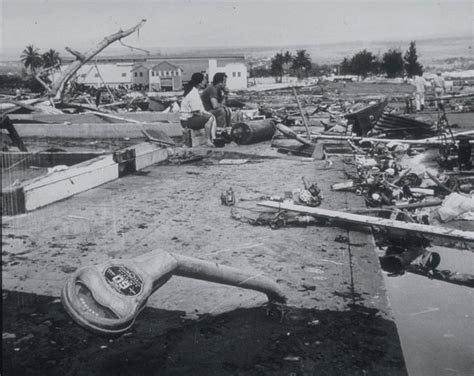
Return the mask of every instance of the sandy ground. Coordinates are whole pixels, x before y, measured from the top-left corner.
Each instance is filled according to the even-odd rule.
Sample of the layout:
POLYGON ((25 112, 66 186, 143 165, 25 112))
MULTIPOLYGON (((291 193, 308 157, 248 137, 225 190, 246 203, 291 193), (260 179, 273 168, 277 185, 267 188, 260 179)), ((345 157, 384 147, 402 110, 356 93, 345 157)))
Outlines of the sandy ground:
MULTIPOLYGON (((287 191, 302 187, 302 177, 319 184, 324 197, 321 207, 335 209, 364 206, 361 198, 352 194, 330 191, 330 185, 348 178, 354 167, 351 160, 332 158, 332 165, 324 161, 304 161, 299 157, 280 155, 266 142, 247 146, 228 145, 224 148, 194 150, 205 157, 201 162, 177 165, 168 161, 25 215, 2 218, 3 375, 380 375, 407 375, 396 327, 392 317, 371 233, 361 228, 342 228, 322 221, 316 226, 271 229, 267 226, 254 226, 231 217, 231 208, 220 204, 220 194, 232 186, 236 197, 235 213, 251 219, 268 210, 256 205, 263 196, 281 196, 287 191), (163 250, 235 267, 276 281, 289 300, 286 306, 268 305, 266 296, 258 292, 178 277, 174 277, 154 294, 130 331, 118 338, 108 339, 91 334, 76 325, 64 311, 59 296, 66 281, 77 268, 119 258, 131 258, 156 249, 163 250), (250 158, 243 165, 219 165, 222 158, 250 158)), ((409 85, 398 85, 357 83, 345 85, 338 83, 324 86, 324 91, 346 99, 385 95, 401 98, 414 91, 409 85)), ((92 140, 86 147, 49 139, 31 146, 35 151, 49 147, 62 147, 68 150, 106 150, 117 146, 92 140)), ((290 91, 282 96, 250 95, 256 102, 276 106, 295 105, 290 91)), ((449 113, 450 124, 458 124, 459 130, 472 129, 472 113, 449 113)), ((3 183, 22 179, 33 172, 18 170, 1 177, 3 183)), ((304 106, 308 95, 322 94, 301 89, 300 98, 304 106)), ((438 114, 429 108, 423 115, 436 120, 438 114)), ((403 103, 390 102, 392 106, 404 107, 403 103)))
POLYGON ((324 161, 304 161, 300 158, 284 156, 269 148, 269 142, 260 144, 199 151, 207 157, 200 162, 178 165, 166 162, 30 213, 14 217, 3 217, 2 229, 3 313, 3 375, 316 375, 405 375, 406 371, 395 324, 390 313, 371 234, 355 228, 342 228, 322 223, 317 226, 271 229, 267 226, 254 226, 231 217, 231 208, 220 204, 220 194, 232 186, 236 197, 234 211, 244 217, 255 218, 266 209, 256 205, 263 196, 273 196, 302 187, 302 177, 319 184, 324 196, 322 207, 336 209, 362 205, 361 199, 354 195, 330 191, 330 185, 346 178, 353 166, 340 160, 331 165, 324 161), (131 331, 117 339, 109 340, 88 333, 74 324, 64 311, 58 298, 65 282, 78 267, 99 263, 115 258, 130 258, 157 249, 173 252, 239 268, 250 273, 265 275, 278 283, 288 299, 288 306, 268 306, 266 296, 258 292, 178 277, 174 277, 153 295, 131 331), (250 161, 241 165, 221 165, 217 162, 223 158, 250 157, 250 161))

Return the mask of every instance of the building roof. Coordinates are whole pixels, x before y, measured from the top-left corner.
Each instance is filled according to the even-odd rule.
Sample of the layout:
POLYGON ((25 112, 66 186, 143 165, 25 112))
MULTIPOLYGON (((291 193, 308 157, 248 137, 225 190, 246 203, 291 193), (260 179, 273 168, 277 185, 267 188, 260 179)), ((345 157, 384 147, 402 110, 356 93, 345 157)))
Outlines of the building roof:
MULTIPOLYGON (((172 69, 182 69, 178 67, 178 66, 171 63, 167 61, 164 61, 154 65, 151 69, 156 70, 158 68, 167 67, 167 66, 171 68, 172 69)), ((168 69, 170 68, 165 68, 168 69)))
POLYGON ((79 83, 96 82, 102 82, 101 77, 102 78, 104 82, 112 83, 121 82, 127 82, 130 78, 130 71, 131 65, 125 65, 107 64, 106 68, 98 66, 98 68, 101 78, 96 76, 97 72, 98 71, 89 65, 85 65, 81 67, 77 73, 79 83), (86 77, 82 77, 85 73, 86 77), (126 76, 122 76, 123 73, 126 76))
MULTIPOLYGON (((185 55, 148 55, 128 54, 112 56, 103 55, 99 55, 95 56, 93 60, 101 63, 108 62, 112 63, 121 62, 140 62, 174 60, 172 61, 181 60, 207 60, 211 59, 220 60, 230 60, 238 62, 245 62, 245 55, 211 55, 207 56, 185 55)), ((77 59, 76 58, 68 55, 69 56, 61 56, 61 60, 65 63, 69 63, 77 59)))
POLYGON ((131 70, 132 72, 140 68, 146 69, 147 70, 151 68, 145 65, 147 64, 144 63, 142 64, 134 64, 132 69, 131 70))

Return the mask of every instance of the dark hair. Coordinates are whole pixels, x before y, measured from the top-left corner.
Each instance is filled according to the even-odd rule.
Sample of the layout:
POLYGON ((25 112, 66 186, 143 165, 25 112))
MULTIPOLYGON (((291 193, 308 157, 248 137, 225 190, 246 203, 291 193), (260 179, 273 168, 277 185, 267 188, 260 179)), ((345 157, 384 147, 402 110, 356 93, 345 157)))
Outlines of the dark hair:
POLYGON ((222 72, 217 72, 213 77, 212 84, 215 85, 219 84, 220 83, 224 82, 225 78, 227 78, 227 76, 226 74, 222 72))
POLYGON ((184 89, 184 96, 186 96, 193 88, 198 86, 203 80, 204 78, 204 74, 197 72, 191 76, 191 80, 187 83, 184 89))

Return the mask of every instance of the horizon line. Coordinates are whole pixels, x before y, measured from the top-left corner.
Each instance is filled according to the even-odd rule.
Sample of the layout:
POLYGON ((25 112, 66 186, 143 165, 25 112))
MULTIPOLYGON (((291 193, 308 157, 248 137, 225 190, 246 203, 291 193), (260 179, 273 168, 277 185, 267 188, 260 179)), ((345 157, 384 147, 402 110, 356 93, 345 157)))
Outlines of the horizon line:
MULTIPOLYGON (((287 48, 294 47, 317 46, 323 46, 338 45, 356 43, 388 43, 401 42, 442 40, 455 39, 464 39, 471 38, 471 36, 467 34, 463 35, 441 36, 428 36, 417 38, 405 38, 384 40, 380 39, 368 40, 363 40, 359 39, 355 40, 340 41, 334 42, 324 42, 293 44, 252 45, 203 45, 197 46, 183 45, 161 46, 141 46, 140 49, 153 49, 158 50, 158 54, 160 49, 183 49, 192 50, 221 49, 242 48, 246 48, 250 49, 255 48, 264 49, 287 48)), ((20 60, 20 56, 14 58, 11 51, 16 49, 13 47, 1 47, 0 51, 4 52, 0 55, 0 61, 15 61, 20 60), (5 51, 10 52, 10 57, 6 57, 5 51)), ((144 53, 138 53, 131 51, 128 55, 138 55, 144 53)), ((109 51, 112 49, 118 49, 110 45, 109 51)), ((20 55, 25 47, 18 51, 20 55)))

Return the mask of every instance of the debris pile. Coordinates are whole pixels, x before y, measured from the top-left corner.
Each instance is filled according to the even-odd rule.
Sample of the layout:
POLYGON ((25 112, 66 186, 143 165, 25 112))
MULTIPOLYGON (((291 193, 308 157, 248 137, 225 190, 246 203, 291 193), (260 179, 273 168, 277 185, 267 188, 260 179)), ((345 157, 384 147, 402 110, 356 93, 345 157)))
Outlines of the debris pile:
MULTIPOLYGON (((284 227, 296 226, 298 227, 318 224, 317 220, 314 216, 308 215, 303 215, 291 213, 284 211, 272 212, 259 212, 256 218, 245 216, 239 213, 237 209, 242 210, 246 209, 235 205, 235 197, 232 188, 221 194, 221 204, 229 206, 234 206, 231 211, 231 217, 236 220, 256 226, 268 226, 273 229, 278 229, 284 227)), ((316 182, 309 184, 304 177, 302 177, 303 187, 284 192, 283 195, 271 196, 265 196, 259 197, 259 200, 268 200, 279 203, 288 203, 300 206, 311 207, 316 207, 320 205, 323 199, 322 193, 316 182)))

